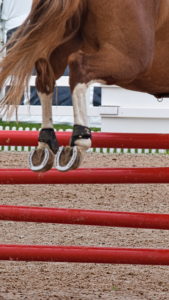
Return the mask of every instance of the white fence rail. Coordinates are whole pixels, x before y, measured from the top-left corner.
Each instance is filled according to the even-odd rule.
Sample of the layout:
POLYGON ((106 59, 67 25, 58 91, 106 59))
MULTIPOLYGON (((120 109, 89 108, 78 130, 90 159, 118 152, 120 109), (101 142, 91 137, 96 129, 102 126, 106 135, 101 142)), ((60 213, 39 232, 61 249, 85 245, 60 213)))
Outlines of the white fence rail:
POLYGON ((145 133, 169 133, 169 98, 162 99, 158 100, 153 96, 144 93, 140 93, 119 88, 114 89, 110 88, 102 87, 102 105, 109 105, 113 102, 113 105, 118 106, 118 111, 117 115, 112 116, 111 114, 101 114, 102 122, 102 131, 106 131, 111 132, 113 127, 113 132, 122 132, 145 133))
MULTIPOLYGON (((100 127, 102 131, 111 132, 127 132, 160 133, 169 133, 169 98, 163 99, 160 101, 156 100, 154 97, 147 94, 130 91, 114 86, 106 86, 98 84, 92 86, 89 90, 87 96, 88 107, 89 125, 92 127, 100 127), (91 99, 92 97, 93 86, 102 86, 102 106, 98 107, 93 107, 91 99)), ((18 121, 41 122, 41 106, 36 106, 23 105, 19 107, 18 114, 18 121)), ((73 118, 72 107, 68 106, 53 106, 53 115, 54 123, 60 124, 62 123, 73 124, 73 118)), ((68 77, 63 75, 56 83, 58 87, 64 86, 68 86, 68 77)), ((30 87, 35 85, 35 76, 32 76, 29 83, 30 87)), ((14 114, 11 120, 16 120, 16 116, 14 114)), ((4 116, 2 119, 7 120, 4 116)))
MULTIPOLYGON (((31 76, 31 79, 30 79, 28 92, 25 93, 24 98, 24 105, 20 105, 17 112, 17 117, 15 113, 14 113, 10 120, 15 121, 23 121, 30 122, 41 123, 41 106, 39 105, 29 105, 30 93, 31 89, 30 88, 35 86, 35 80, 36 76, 31 76)), ((72 106, 54 106, 52 107, 53 115, 53 120, 55 124, 73 124, 73 111, 72 106)), ((88 104, 88 109, 89 125, 91 126, 100 127, 101 125, 101 116, 100 118, 101 108, 99 107, 94 107, 92 104, 92 98, 93 88, 91 87, 88 91, 86 99, 88 104)), ((56 81, 56 85, 58 88, 61 87, 69 87, 69 77, 67 76, 63 76, 58 80, 56 81)), ((5 91, 7 86, 9 85, 10 80, 9 78, 6 82, 5 86, 1 92, 1 99, 5 95, 5 91)), ((111 113, 114 114, 114 110, 116 112, 116 108, 111 107, 111 113)), ((7 121, 7 116, 3 116, 1 117, 3 121, 7 121)), ((105 108, 102 112, 107 113, 109 109, 109 108, 105 108)))

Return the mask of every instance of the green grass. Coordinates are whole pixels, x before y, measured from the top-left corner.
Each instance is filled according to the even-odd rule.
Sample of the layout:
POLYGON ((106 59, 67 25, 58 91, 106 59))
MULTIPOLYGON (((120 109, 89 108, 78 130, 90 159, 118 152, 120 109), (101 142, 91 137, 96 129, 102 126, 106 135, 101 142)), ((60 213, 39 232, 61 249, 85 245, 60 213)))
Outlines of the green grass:
MULTIPOLYGON (((16 127, 16 130, 20 128, 21 126, 23 129, 30 128, 31 131, 34 127, 35 128, 38 130, 41 128, 41 124, 40 123, 36 123, 20 122, 12 122, 0 121, 0 126, 4 127, 4 128, 8 126, 9 128, 16 127)), ((58 125, 54 124, 54 128, 57 130, 61 130, 65 131, 66 130, 71 129, 74 127, 64 124, 60 124, 58 125)), ((92 131, 100 131, 100 129, 98 128, 91 128, 92 131)))
MULTIPOLYGON (((37 130, 41 128, 41 124, 39 123, 35 123, 19 122, 6 122, 0 121, 0 126, 3 126, 5 128, 7 125, 9 128, 16 127, 16 129, 20 128, 21 126, 24 130, 26 128, 30 128, 30 130, 34 128, 38 129, 37 130)), ((54 128, 58 130, 61 129, 65 130, 70 129, 72 129, 72 126, 64 125, 54 125, 54 128)))

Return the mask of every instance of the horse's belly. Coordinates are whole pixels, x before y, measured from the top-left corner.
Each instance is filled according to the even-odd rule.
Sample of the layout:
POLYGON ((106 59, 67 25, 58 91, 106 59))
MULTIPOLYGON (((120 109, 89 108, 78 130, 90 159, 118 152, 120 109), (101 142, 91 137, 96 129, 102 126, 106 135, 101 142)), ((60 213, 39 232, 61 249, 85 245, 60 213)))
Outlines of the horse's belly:
POLYGON ((163 63, 161 63, 159 69, 158 67, 154 65, 153 67, 148 73, 140 75, 138 78, 128 84, 123 84, 122 87, 133 90, 142 92, 146 92, 152 94, 169 94, 169 63, 166 65, 164 61, 163 63))
POLYGON ((143 91, 155 94, 162 93, 169 93, 169 41, 166 40, 161 43, 159 42, 157 47, 156 50, 154 59, 151 66, 148 71, 145 72, 145 74, 141 74, 131 85, 134 89, 143 91))

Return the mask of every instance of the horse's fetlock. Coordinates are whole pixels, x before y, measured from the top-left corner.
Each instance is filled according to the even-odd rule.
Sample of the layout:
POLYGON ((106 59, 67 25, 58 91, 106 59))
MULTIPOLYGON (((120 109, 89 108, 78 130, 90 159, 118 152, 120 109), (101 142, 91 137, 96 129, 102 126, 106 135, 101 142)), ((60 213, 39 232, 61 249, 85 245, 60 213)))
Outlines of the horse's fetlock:
POLYGON ((38 142, 38 144, 37 149, 40 150, 44 150, 48 145, 44 142, 38 142))
POLYGON ((79 147, 83 150, 89 150, 87 149, 91 148, 91 143, 92 145, 91 139, 87 138, 89 139, 81 139, 75 140, 74 144, 79 147))
POLYGON ((59 143, 58 142, 53 128, 44 128, 42 129, 41 130, 39 136, 38 141, 41 145, 41 147, 44 143, 48 145, 51 150, 56 154, 58 150, 59 146, 59 143))
POLYGON ((71 146, 75 146, 75 145, 80 147, 85 148, 87 149, 91 147, 91 132, 90 128, 86 127, 87 126, 78 125, 74 125, 73 132, 71 139, 71 146))

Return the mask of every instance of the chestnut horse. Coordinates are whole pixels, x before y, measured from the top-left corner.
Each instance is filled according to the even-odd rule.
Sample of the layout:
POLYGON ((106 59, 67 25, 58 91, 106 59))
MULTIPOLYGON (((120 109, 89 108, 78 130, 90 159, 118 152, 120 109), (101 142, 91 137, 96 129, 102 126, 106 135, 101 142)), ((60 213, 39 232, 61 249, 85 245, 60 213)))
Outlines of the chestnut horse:
POLYGON ((10 88, 0 107, 9 111, 11 105, 18 106, 24 90, 28 83, 33 67, 37 72, 36 86, 42 105, 42 128, 40 132, 38 146, 30 156, 30 168, 35 171, 45 171, 52 168, 56 153, 58 169, 64 171, 75 168, 80 164, 82 152, 91 147, 91 134, 87 121, 85 97, 87 86, 94 81, 100 81, 106 84, 114 84, 129 89, 148 93, 160 97, 169 96, 169 0, 44 0, 34 0, 30 14, 26 20, 13 37, 9 44, 10 49, 1 63, 0 85, 1 87, 10 76, 10 88), (53 129, 51 108, 52 104, 52 96, 56 79, 62 75, 68 63, 70 70, 70 86, 72 94, 74 114, 74 126, 70 146, 65 148, 60 148, 53 129))

